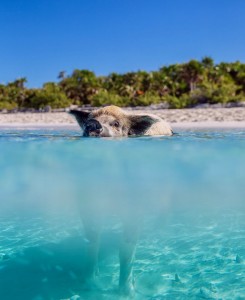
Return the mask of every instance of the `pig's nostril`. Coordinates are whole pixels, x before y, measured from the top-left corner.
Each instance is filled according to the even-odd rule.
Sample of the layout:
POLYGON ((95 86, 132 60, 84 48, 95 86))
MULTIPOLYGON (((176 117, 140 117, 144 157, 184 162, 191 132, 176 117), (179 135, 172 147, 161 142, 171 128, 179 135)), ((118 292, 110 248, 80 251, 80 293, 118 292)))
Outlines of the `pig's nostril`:
POLYGON ((95 125, 95 129, 101 131, 102 129, 102 127, 100 123, 98 121, 95 125))

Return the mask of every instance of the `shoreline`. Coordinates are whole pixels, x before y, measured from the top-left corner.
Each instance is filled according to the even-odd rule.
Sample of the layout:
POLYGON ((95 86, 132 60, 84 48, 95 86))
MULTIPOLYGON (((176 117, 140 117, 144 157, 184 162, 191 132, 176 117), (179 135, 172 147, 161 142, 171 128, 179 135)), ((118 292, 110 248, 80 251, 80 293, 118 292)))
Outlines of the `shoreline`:
MULTIPOLYGON (((202 108, 180 109, 157 109, 159 110, 147 109, 138 110, 130 109, 124 109, 128 112, 144 114, 154 114, 160 117, 167 122, 170 123, 173 128, 184 128, 188 129, 201 128, 245 128, 245 107, 240 107, 238 108, 208 108, 204 109, 202 108)), ((28 113, 14 113, 0 114, 0 129, 9 128, 27 129, 30 128, 62 128, 79 129, 79 126, 74 118, 66 112, 35 113, 26 112, 28 113)))

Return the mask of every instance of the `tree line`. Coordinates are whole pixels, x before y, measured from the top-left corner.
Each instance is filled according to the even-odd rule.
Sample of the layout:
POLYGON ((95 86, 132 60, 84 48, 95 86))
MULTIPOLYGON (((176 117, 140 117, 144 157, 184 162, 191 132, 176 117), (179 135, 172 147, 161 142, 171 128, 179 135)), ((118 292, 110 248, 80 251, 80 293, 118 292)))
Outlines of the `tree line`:
POLYGON ((165 102, 171 108, 179 108, 192 107, 198 104, 208 103, 211 104, 245 101, 245 64, 238 61, 230 63, 222 62, 216 65, 211 57, 205 57, 201 60, 191 60, 187 63, 173 64, 161 67, 159 70, 150 72, 142 71, 123 73, 125 74, 112 73, 107 76, 96 76, 94 72, 87 70, 81 70, 77 69, 68 75, 63 71, 59 73, 57 82, 48 82, 43 84, 42 88, 26 88, 27 78, 21 78, 7 84, 0 84, 0 109, 35 109, 39 110, 49 107, 55 109, 68 107, 72 105, 83 105, 100 106, 111 104, 122 106, 143 106, 165 102))

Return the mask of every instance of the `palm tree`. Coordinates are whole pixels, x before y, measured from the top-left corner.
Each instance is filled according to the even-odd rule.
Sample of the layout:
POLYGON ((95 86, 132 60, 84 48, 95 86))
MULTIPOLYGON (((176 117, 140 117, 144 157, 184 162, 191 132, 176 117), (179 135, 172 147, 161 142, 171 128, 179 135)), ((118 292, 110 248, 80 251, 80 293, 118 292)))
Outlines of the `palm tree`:
POLYGON ((17 87, 15 88, 23 89, 25 88, 25 84, 27 81, 26 77, 23 77, 19 78, 14 81, 9 83, 8 86, 17 87))
POLYGON ((66 71, 60 71, 58 75, 58 79, 60 80, 64 80, 65 79, 66 71))
POLYGON ((187 63, 182 65, 181 76, 186 83, 187 83, 189 87, 189 91, 192 92, 197 88, 197 83, 201 81, 202 80, 202 76, 204 72, 203 65, 199 62, 196 60, 192 60, 187 63))
POLYGON ((96 94, 99 88, 99 82, 97 78, 94 73, 88 70, 81 70, 77 69, 73 71, 72 75, 65 78, 59 83, 62 88, 70 99, 72 99, 78 104, 89 104, 90 102, 90 97, 95 94, 96 94))
POLYGON ((208 56, 206 56, 202 58, 201 63, 204 67, 205 68, 209 69, 213 68, 214 64, 214 62, 212 58, 208 56))

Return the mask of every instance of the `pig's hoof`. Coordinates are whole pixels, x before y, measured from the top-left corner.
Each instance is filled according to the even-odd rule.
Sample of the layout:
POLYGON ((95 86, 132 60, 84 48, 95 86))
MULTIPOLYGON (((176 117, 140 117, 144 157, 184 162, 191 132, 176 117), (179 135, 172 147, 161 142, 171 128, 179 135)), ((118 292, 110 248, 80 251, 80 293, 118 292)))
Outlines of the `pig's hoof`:
POLYGON ((121 295, 126 297, 133 298, 135 294, 135 288, 133 283, 128 283, 124 285, 119 287, 119 291, 121 295))

